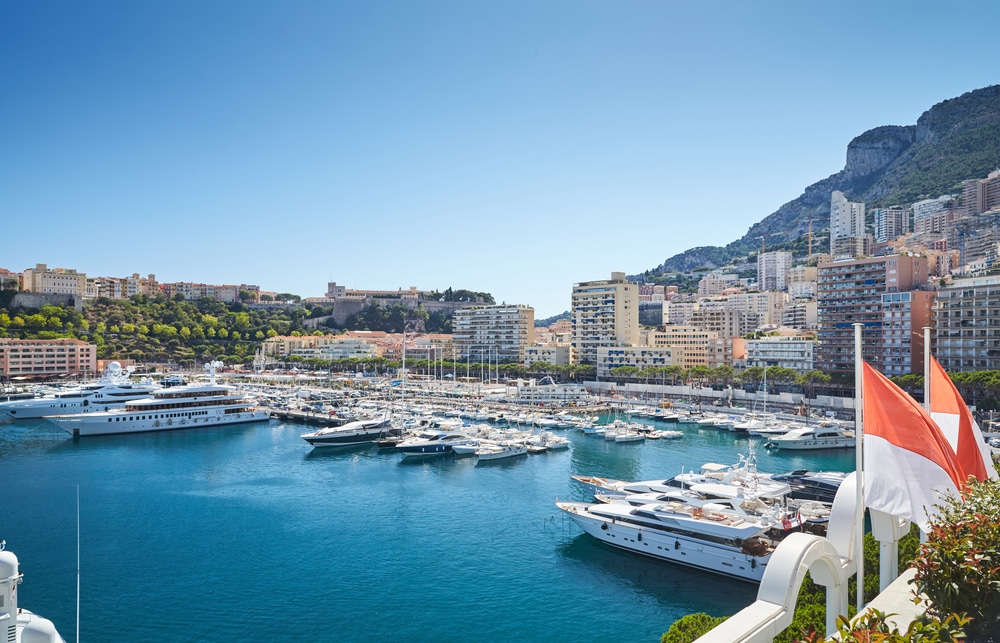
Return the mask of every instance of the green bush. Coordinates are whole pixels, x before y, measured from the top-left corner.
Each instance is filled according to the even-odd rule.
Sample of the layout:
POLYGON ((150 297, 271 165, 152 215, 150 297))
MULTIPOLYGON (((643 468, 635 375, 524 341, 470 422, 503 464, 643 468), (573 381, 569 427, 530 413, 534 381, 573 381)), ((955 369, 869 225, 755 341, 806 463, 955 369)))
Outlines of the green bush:
POLYGON ((916 572, 914 583, 918 592, 926 595, 929 602, 928 613, 939 618, 949 613, 966 614, 972 619, 967 629, 971 635, 1000 631, 1000 521, 1000 481, 991 479, 984 482, 970 481, 963 498, 953 498, 938 506, 941 514, 922 546, 915 564, 916 572))
POLYGON ((705 613, 698 613, 685 616, 673 623, 668 631, 661 636, 660 643, 691 643, 727 619, 729 617, 713 617, 705 613))

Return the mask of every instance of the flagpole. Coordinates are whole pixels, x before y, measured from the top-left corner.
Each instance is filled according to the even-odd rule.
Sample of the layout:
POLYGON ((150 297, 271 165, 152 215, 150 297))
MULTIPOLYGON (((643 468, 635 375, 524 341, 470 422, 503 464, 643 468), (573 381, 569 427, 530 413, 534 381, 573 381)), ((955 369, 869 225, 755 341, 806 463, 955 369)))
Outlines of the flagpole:
POLYGON ((863 484, 864 480, 863 469, 863 444, 864 440, 863 391, 862 323, 855 323, 855 412, 856 462, 856 511, 855 515, 856 531, 856 553, 857 581, 856 602, 858 614, 862 611, 864 604, 864 505, 863 484))
POLYGON ((929 414, 931 410, 930 399, 930 359, 931 355, 930 336, 931 327, 923 327, 924 339, 924 375, 923 398, 923 407, 929 414))

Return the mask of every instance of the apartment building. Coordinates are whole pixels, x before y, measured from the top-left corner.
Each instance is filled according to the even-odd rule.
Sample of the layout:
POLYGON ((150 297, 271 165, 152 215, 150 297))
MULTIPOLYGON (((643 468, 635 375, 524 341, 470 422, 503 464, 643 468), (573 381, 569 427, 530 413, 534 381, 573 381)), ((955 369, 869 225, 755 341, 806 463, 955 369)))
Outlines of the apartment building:
POLYGON ((816 359, 817 368, 825 372, 848 374, 854 372, 854 323, 863 323, 862 354, 864 359, 881 371, 885 357, 883 338, 884 317, 882 295, 886 293, 907 292, 926 287, 928 274, 926 257, 899 255, 840 261, 818 266, 818 333, 819 343, 816 359))
POLYGON ((456 310, 452 319, 453 340, 457 359, 461 360, 482 355, 483 361, 490 359, 502 362, 523 362, 525 349, 534 342, 534 309, 524 305, 502 305, 474 306, 456 310))
POLYGON ((858 257, 864 251, 865 225, 865 203, 849 202, 841 191, 833 191, 831 197, 830 240, 830 253, 836 257, 858 257))
POLYGON ((737 274, 716 272, 713 272, 706 275, 699 281, 698 288, 698 296, 708 296, 717 295, 727 288, 738 287, 746 283, 741 281, 737 274))
POLYGON ((52 377, 69 374, 91 377, 97 374, 97 348, 95 344, 90 344, 80 340, 67 338, 51 340, 28 340, 5 338, 0 338, 0 379, 14 380, 52 377))
POLYGON ((884 374, 891 377, 913 373, 922 374, 924 370, 924 347, 923 328, 932 326, 933 320, 933 305, 938 293, 929 291, 892 292, 882 294, 882 316, 883 352, 881 370, 884 374))
POLYGON ((792 253, 785 251, 773 251, 760 254, 757 260, 757 289, 764 291, 786 291, 789 280, 789 273, 792 263, 792 253))
POLYGON ((951 284, 939 288, 935 305, 935 322, 933 334, 936 358, 948 372, 991 370, 1000 370, 1000 274, 981 277, 954 279, 951 284))
POLYGON ((888 208, 880 208, 874 209, 875 241, 885 243, 911 231, 910 222, 910 212, 909 208, 893 207, 888 208))
POLYGON ((598 352, 597 376, 606 378, 612 375, 611 371, 615 368, 630 366, 641 370, 671 366, 683 362, 682 354, 684 349, 676 347, 624 346, 622 347, 599 347, 598 352))
POLYGON ((798 336, 772 336, 746 340, 746 363, 748 367, 759 366, 777 366, 804 373, 815 369, 814 357, 815 339, 798 336))
POLYGON ((789 297, 787 292, 773 291, 760 291, 732 294, 727 297, 727 306, 752 313, 759 317, 758 325, 779 325, 783 311, 787 308, 789 297))
POLYGON ((631 346, 638 343, 639 325, 638 286, 627 281, 624 272, 613 272, 609 280, 574 283, 571 298, 571 313, 573 325, 572 345, 572 359, 574 363, 597 364, 597 348, 631 346))
POLYGON ((724 351, 720 350, 720 346, 724 341, 717 332, 706 330, 692 326, 666 326, 661 329, 646 331, 642 344, 649 347, 667 347, 681 349, 681 355, 674 355, 674 364, 679 365, 687 369, 696 366, 706 366, 715 367, 724 363, 724 351))
POLYGON ((537 344, 526 347, 524 361, 525 366, 530 366, 536 363, 544 363, 559 366, 565 366, 570 364, 571 346, 568 342, 561 344, 553 344, 541 345, 537 344))
POLYGON ((790 303, 782 314, 781 325, 785 327, 803 330, 816 330, 818 323, 818 303, 812 299, 797 299, 790 303))

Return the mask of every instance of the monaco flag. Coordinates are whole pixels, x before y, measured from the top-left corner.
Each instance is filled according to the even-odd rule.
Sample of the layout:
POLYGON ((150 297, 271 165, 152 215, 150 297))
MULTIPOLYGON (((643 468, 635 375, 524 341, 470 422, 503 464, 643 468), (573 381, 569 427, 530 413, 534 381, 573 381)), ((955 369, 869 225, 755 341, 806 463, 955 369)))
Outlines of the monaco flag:
POLYGON ((980 429, 951 379, 937 360, 932 357, 930 367, 930 415, 941 430, 955 453, 958 466, 963 474, 963 482, 970 474, 981 481, 991 477, 998 477, 991 456, 980 429))
POLYGON ((864 502, 867 507, 911 520, 926 532, 939 504, 947 496, 958 496, 965 479, 954 451, 945 436, 927 412, 912 398, 868 364, 863 363, 863 478, 864 502))

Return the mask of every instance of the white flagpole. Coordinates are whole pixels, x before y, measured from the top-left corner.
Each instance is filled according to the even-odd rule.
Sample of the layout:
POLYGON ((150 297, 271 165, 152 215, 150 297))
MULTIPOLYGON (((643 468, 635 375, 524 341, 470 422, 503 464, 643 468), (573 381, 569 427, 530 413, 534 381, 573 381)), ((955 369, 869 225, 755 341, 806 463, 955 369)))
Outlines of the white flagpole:
POLYGON ((924 368, 923 405, 925 410, 929 413, 931 412, 930 397, 930 364, 931 354, 930 335, 931 327, 923 327, 924 337, 924 368))
POLYGON ((855 398, 856 472, 856 512, 855 516, 856 530, 856 549, 857 583, 856 602, 858 614, 862 611, 864 604, 864 507, 863 488, 864 484, 863 465, 863 441, 864 434, 863 423, 863 368, 862 345, 862 323, 855 323, 855 398))

